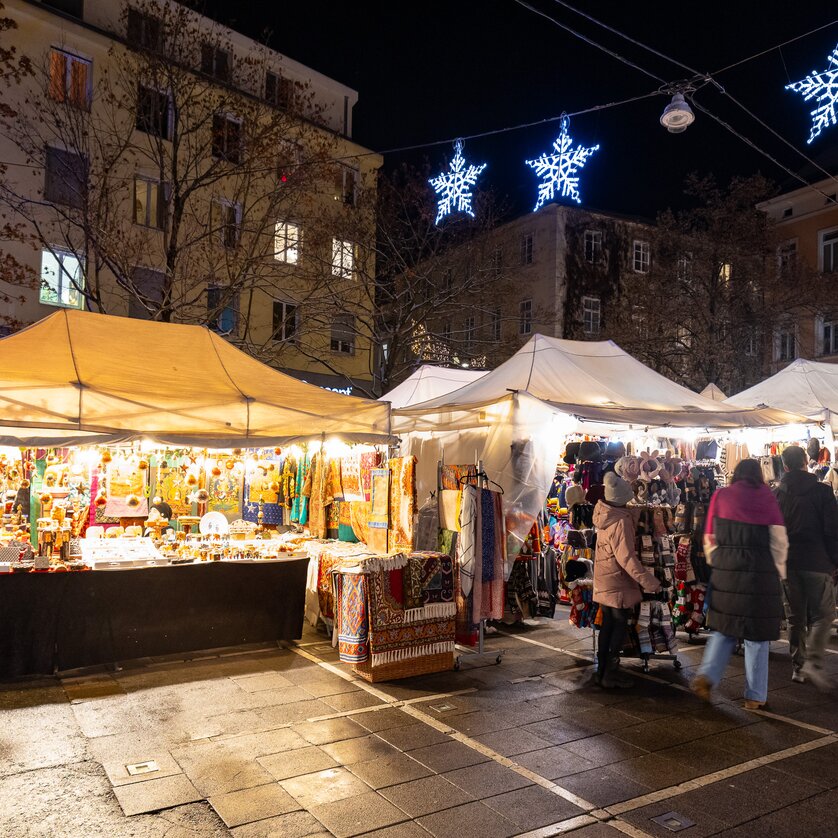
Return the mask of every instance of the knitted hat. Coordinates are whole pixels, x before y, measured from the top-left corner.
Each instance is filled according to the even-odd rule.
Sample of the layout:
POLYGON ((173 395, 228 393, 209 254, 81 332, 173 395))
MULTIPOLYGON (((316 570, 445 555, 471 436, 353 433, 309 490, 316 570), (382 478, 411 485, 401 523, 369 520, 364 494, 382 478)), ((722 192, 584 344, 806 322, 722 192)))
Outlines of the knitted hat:
POLYGON ((605 494, 603 484, 595 483, 591 484, 585 496, 585 501, 591 504, 595 504, 600 500, 604 498, 605 494))
POLYGON ((568 511, 575 505, 584 502, 585 498, 585 489, 578 483, 567 488, 565 495, 565 500, 568 511))
POLYGON ((605 496, 605 501, 613 505, 623 506, 633 499, 634 494, 629 483, 621 478, 614 472, 609 472, 604 476, 605 496))

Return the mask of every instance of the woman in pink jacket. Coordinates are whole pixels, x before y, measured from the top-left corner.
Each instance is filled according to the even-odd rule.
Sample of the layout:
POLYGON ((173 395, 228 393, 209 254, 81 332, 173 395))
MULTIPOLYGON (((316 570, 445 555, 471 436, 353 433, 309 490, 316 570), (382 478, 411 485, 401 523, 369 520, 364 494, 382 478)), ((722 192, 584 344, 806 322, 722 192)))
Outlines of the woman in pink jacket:
POLYGON ((625 688, 633 685, 633 680, 619 677, 618 671, 620 654, 625 640, 628 619, 632 616, 634 607, 642 600, 642 591, 657 593, 661 586, 654 574, 644 568, 637 556, 635 541, 635 523, 630 513, 625 507, 634 495, 629 484, 612 471, 604 476, 605 500, 597 502, 592 519, 597 530, 597 542, 594 564, 594 582, 593 599, 602 609, 602 623, 599 635, 596 682, 604 688, 625 688))

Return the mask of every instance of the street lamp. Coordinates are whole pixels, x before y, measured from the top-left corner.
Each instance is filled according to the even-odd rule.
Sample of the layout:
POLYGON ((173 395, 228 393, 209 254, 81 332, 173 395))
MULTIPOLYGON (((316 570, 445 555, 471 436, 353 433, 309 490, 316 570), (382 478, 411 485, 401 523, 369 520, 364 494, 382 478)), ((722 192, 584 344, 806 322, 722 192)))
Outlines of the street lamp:
POLYGON ((672 97, 671 101, 665 108, 660 118, 660 123, 671 133, 682 133, 695 121, 695 115, 686 100, 683 93, 677 92, 672 97))

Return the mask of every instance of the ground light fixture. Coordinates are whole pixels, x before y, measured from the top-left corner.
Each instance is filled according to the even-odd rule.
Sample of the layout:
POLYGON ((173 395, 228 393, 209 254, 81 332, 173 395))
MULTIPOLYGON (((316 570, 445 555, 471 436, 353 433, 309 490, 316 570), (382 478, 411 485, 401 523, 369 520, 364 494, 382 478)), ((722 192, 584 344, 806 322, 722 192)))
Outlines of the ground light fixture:
POLYGON ((695 121, 695 115, 686 100, 683 93, 677 92, 672 97, 671 101, 665 108, 660 118, 660 123, 671 133, 682 133, 695 121))

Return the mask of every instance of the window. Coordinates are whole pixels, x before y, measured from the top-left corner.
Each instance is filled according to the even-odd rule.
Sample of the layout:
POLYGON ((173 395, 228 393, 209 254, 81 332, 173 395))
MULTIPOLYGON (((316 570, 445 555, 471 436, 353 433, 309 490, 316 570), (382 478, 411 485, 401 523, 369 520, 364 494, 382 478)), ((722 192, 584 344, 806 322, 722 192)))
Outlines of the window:
POLYGON ((793 209, 792 207, 788 207, 783 210, 782 217, 784 218, 788 218, 792 216, 793 214, 793 209))
POLYGON ((273 303, 273 326, 272 339, 276 341, 297 342, 299 333, 299 305, 276 299, 273 303))
POLYGON ((288 264, 297 264, 299 258, 300 240, 300 229, 298 225, 290 222, 282 221, 277 221, 275 227, 275 249, 274 256, 276 261, 284 262, 288 264))
POLYGON ((693 338, 692 334, 688 328, 682 325, 676 327, 675 343, 677 349, 684 349, 689 350, 692 346, 693 338))
POLYGON ((647 273, 650 268, 650 242, 641 240, 634 240, 633 245, 633 270, 638 273, 647 273))
POLYGON ((473 348, 475 336, 475 316, 468 316, 464 322, 464 347, 466 351, 471 351, 473 348))
POLYGON ((601 301, 599 297, 587 296, 582 297, 582 311, 583 331, 585 335, 591 336, 598 335, 600 331, 601 321, 601 301))
POLYGON ((533 263, 533 233, 523 234, 521 241, 521 265, 529 265, 533 263))
POLYGON ((83 12, 84 0, 47 0, 45 4, 64 13, 74 17, 83 18, 83 12))
POLYGON ((242 124, 240 120, 226 114, 215 114, 213 117, 212 156, 234 164, 240 163, 242 156, 242 124))
POLYGON ((781 274, 786 274, 793 270, 796 263, 797 253, 797 239, 791 239, 779 245, 777 251, 778 267, 781 274))
POLYGON ((206 74, 222 82, 230 82, 230 67, 231 65, 229 53, 225 50, 207 43, 203 43, 201 50, 201 71, 206 74))
POLYGON ((84 300, 82 291, 84 286, 83 264, 75 255, 69 252, 56 249, 42 251, 40 292, 39 299, 41 303, 72 308, 82 308, 84 300))
POLYGON ((450 321, 445 321, 442 326, 442 338, 446 344, 450 345, 452 332, 452 327, 450 321))
POLYGON ((332 322, 330 346, 332 352, 344 354, 354 354, 355 348, 355 317, 348 314, 340 314, 335 316, 332 322))
POLYGON ((45 153, 45 181, 44 196, 46 200, 54 203, 68 206, 78 209, 82 208, 86 191, 88 169, 86 157, 73 152, 48 146, 45 153))
POLYGON ((530 299, 519 302, 519 333, 522 335, 528 335, 532 333, 532 300, 530 299))
POLYGON ((692 252, 684 252, 678 257, 676 269, 678 279, 683 282, 691 281, 693 268, 692 261, 692 252))
POLYGON ((133 217, 134 223, 148 227, 163 229, 165 216, 165 198, 159 182, 150 178, 134 177, 134 212, 133 217))
POLYGON ((346 279, 351 279, 354 273, 355 263, 354 244, 350 241, 333 238, 332 245, 332 275, 346 279))
POLYGON ((141 267, 137 267, 133 270, 131 278, 134 288, 128 302, 128 311, 129 317, 139 319, 152 319, 153 314, 158 310, 162 302, 166 276, 163 272, 141 267))
POLYGON ((444 273, 444 290, 446 294, 451 294, 453 290, 454 284, 454 272, 452 268, 447 268, 444 273))
POLYGON ((285 110, 294 110, 297 103, 297 99, 298 83, 284 77, 271 71, 267 71, 265 83, 265 97, 266 101, 273 105, 281 108, 285 110))
POLYGON ((136 120, 136 129, 163 139, 169 139, 171 135, 171 122, 172 110, 170 96, 165 92, 139 84, 138 89, 136 120))
POLYGON ((732 265, 729 263, 721 263, 718 273, 719 283, 722 288, 727 288, 730 284, 732 273, 732 265))
POLYGON ((838 320, 831 320, 833 321, 824 322, 822 328, 822 334, 821 355, 833 355, 838 354, 838 320))
POLYGON ((774 357, 775 361, 790 361, 795 359, 797 355, 796 329, 793 327, 785 327, 778 330, 775 334, 775 345, 774 357))
POLYGON ((500 342, 502 334, 502 325, 501 308, 495 308, 491 315, 490 330, 491 340, 494 342, 500 342))
POLYGON ((302 151, 299 145, 291 141, 281 141, 279 145, 279 151, 277 163, 277 179, 279 183, 285 183, 291 180, 297 172, 302 160, 302 151))
POLYGON ((596 264, 600 260, 602 251, 602 234, 600 231, 586 230, 584 234, 584 241, 585 257, 586 261, 592 264, 596 264))
POLYGON ((238 304, 237 295, 230 292, 228 287, 209 285, 207 289, 207 311, 208 327, 221 335, 230 335, 236 332, 238 324, 238 304))
POLYGON ((750 331, 746 336, 744 350, 745 355, 749 357, 757 357, 759 353, 759 338, 756 332, 750 331))
POLYGON ((160 20, 135 8, 129 8, 127 15, 127 40, 132 47, 151 51, 159 51, 162 45, 162 33, 160 20))
POLYGON ((239 244, 241 232, 241 205, 224 199, 219 199, 215 203, 220 239, 222 246, 228 249, 235 249, 239 244))
POLYGON ((92 62, 62 50, 52 49, 50 53, 50 71, 49 94, 52 99, 58 102, 65 102, 79 109, 88 110, 90 106, 90 99, 92 72, 92 62))
POLYGON ((343 203, 349 206, 356 206, 359 177, 359 171, 352 167, 342 164, 337 164, 335 170, 334 193, 334 199, 343 203))
POLYGON ((649 320, 647 311, 645 307, 640 305, 633 305, 631 319, 633 328, 639 338, 648 338, 649 332, 649 320))
POLYGON ((499 278, 502 274, 503 270, 503 250, 502 246, 496 246, 492 255, 491 262, 491 269, 495 278, 499 278))
POLYGON ((834 272, 838 272, 838 228, 833 230, 821 231, 819 235, 820 241, 821 270, 826 273, 834 272))

